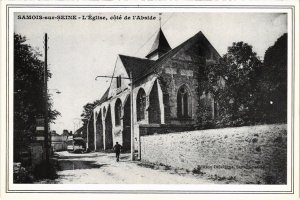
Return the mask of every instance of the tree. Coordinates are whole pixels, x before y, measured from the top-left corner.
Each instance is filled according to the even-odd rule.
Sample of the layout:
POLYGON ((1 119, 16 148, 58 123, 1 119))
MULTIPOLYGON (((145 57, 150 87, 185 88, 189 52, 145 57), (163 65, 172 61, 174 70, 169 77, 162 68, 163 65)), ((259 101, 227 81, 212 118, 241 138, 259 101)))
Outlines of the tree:
POLYGON ((86 138, 86 134, 87 134, 86 130, 87 130, 88 121, 91 119, 94 107, 98 105, 100 102, 100 100, 95 100, 94 102, 85 104, 83 107, 83 110, 81 116, 83 123, 83 127, 82 125, 83 131, 83 138, 86 138))
POLYGON ((242 42, 237 42, 228 48, 228 52, 223 57, 218 64, 214 64, 206 67, 202 73, 200 79, 201 91, 210 92, 213 96, 218 105, 219 113, 213 121, 213 122, 219 126, 232 126, 249 124, 254 120, 257 110, 255 105, 256 99, 256 95, 258 88, 258 76, 261 71, 261 62, 253 51, 251 46, 249 44, 242 42))
POLYGON ((95 100, 94 102, 90 103, 90 102, 85 104, 83 107, 83 110, 81 116, 83 122, 85 125, 90 118, 93 111, 94 107, 100 104, 102 102, 99 100, 95 100))
POLYGON ((259 107, 261 111, 264 121, 272 123, 275 122, 286 122, 287 114, 287 33, 278 38, 278 39, 273 46, 269 47, 265 53, 264 58, 264 64, 261 75, 260 86, 260 94, 261 98, 259 103, 259 107))
MULTIPOLYGON (((41 54, 26 43, 26 38, 18 34, 14 34, 14 138, 18 138, 22 134, 26 133, 30 135, 35 132, 36 122, 36 118, 44 116, 45 103, 43 90, 44 80, 44 62, 40 60, 41 54)), ((48 104, 49 122, 53 123, 56 117, 61 114, 57 111, 52 109, 52 101, 49 95, 48 97, 48 104)), ((51 74, 49 71, 47 79, 51 78, 51 74)))
POLYGON ((83 123, 86 124, 87 124, 87 123, 90 118, 93 111, 93 109, 95 105, 94 103, 88 103, 83 106, 83 111, 81 115, 83 123))
POLYGON ((226 76, 227 76, 226 85, 228 86, 228 90, 226 91, 231 98, 231 108, 230 112, 233 120, 253 121, 256 113, 256 105, 255 105, 258 86, 259 75, 261 72, 261 68, 262 64, 261 62, 253 51, 251 46, 246 43, 240 42, 232 44, 234 45, 228 48, 228 53, 224 55, 224 61, 227 67, 227 71, 226 76))
POLYGON ((65 136, 69 136, 70 134, 68 130, 66 129, 64 129, 62 135, 65 136))

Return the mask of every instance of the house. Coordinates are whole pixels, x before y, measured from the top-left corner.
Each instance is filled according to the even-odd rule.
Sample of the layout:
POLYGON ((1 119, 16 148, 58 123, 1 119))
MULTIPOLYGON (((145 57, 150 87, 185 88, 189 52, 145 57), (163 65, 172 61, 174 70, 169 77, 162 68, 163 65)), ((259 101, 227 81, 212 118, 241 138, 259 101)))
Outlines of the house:
POLYGON ((54 152, 59 151, 67 150, 67 140, 68 136, 64 135, 54 134, 52 132, 51 137, 51 146, 54 152))
POLYGON ((199 91, 199 72, 209 65, 218 63, 220 56, 201 31, 196 34, 175 48, 171 48, 162 30, 160 28, 150 51, 144 58, 140 58, 123 55, 118 55, 112 80, 110 85, 100 100, 100 103, 94 108, 93 113, 89 120, 87 128, 88 134, 88 148, 93 150, 112 149, 115 142, 119 142, 125 149, 130 149, 131 141, 131 100, 130 96, 131 92, 131 76, 133 84, 133 97, 134 145, 137 151, 140 144, 138 139, 141 135, 189 130, 196 125, 197 115, 209 115, 213 118, 215 114, 216 104, 211 94, 204 91, 199 91), (199 105, 208 107, 208 113, 198 113, 199 105))

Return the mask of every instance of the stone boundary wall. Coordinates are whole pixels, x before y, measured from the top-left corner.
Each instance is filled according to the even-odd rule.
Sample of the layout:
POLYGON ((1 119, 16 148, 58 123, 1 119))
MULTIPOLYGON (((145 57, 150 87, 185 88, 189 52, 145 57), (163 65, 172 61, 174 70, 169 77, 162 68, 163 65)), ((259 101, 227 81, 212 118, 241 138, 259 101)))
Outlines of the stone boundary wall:
POLYGON ((275 125, 265 125, 242 127, 205 130, 167 134, 147 135, 141 137, 141 158, 142 162, 147 162, 166 165, 177 168, 186 169, 192 171, 196 171, 200 174, 205 174, 211 177, 226 179, 233 179, 243 184, 286 184, 287 170, 287 128, 286 124, 277 124, 275 125))
POLYGON ((140 136, 143 136, 157 134, 163 134, 170 133, 181 132, 191 130, 195 127, 191 126, 183 125, 178 125, 160 124, 140 124, 139 127, 140 136))

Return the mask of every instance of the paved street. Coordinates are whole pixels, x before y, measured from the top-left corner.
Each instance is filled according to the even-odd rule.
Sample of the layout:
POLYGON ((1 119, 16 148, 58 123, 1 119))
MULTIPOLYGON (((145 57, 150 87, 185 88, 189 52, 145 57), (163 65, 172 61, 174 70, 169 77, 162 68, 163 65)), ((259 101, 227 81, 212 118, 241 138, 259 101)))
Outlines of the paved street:
POLYGON ((85 183, 96 184, 174 184, 178 183, 183 184, 210 184, 214 183, 213 181, 208 179, 188 173, 184 170, 176 170, 163 166, 154 166, 144 165, 137 161, 130 161, 130 154, 122 154, 120 162, 115 162, 115 155, 112 153, 102 153, 74 154, 66 152, 57 152, 60 169, 58 172, 59 178, 54 181, 54 183, 65 184, 81 184, 85 183))

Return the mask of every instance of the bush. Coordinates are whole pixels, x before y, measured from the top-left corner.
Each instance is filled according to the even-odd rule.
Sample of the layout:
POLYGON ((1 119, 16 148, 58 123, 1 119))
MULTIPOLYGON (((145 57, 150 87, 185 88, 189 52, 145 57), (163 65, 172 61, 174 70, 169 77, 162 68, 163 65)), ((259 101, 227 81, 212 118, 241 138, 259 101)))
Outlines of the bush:
POLYGON ((205 173, 201 171, 201 167, 199 166, 198 165, 196 169, 195 167, 192 171, 193 174, 198 174, 202 175, 205 174, 205 173))
POLYGON ((89 148, 87 148, 86 153, 89 153, 93 151, 89 148))
POLYGON ((40 164, 36 165, 36 166, 33 173, 35 178, 38 179, 50 179, 52 180, 57 178, 58 176, 56 172, 57 172, 57 170, 55 164, 52 162, 42 161, 40 164))
POLYGON ((33 178, 31 174, 23 167, 22 167, 20 163, 14 163, 13 176, 13 182, 16 183, 31 183, 33 182, 33 178))

